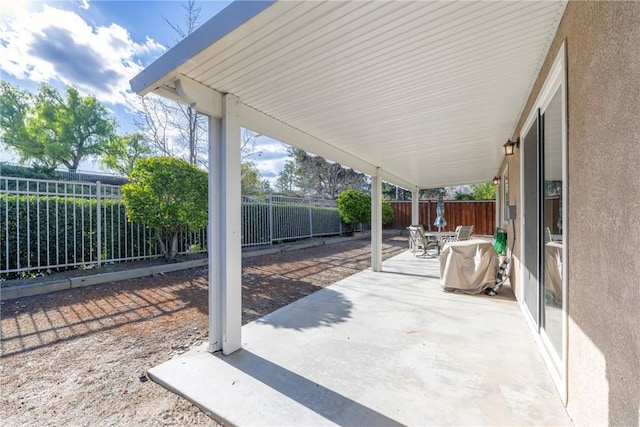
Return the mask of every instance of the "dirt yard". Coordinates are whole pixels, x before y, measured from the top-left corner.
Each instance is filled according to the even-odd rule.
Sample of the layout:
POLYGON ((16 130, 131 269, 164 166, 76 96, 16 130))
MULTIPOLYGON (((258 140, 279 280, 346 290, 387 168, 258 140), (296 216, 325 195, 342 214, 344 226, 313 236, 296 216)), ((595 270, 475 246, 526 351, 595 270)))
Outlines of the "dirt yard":
MULTIPOLYGON (((217 425, 214 421, 188 402, 150 381, 142 381, 140 377, 146 370, 207 340, 207 268, 189 270, 1 302, 1 324, 0 418, 3 426, 98 426, 217 425)), ((247 323, 370 266, 370 241, 362 239, 243 260, 243 323, 247 323)), ((383 257, 388 258, 407 249, 407 238, 400 236, 384 236, 383 257)))

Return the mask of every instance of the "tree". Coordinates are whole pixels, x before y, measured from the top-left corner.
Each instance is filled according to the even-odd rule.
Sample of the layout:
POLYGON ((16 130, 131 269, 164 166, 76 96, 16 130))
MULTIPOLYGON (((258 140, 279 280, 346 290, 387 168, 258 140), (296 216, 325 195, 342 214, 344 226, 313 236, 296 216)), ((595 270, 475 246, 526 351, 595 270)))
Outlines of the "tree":
POLYGON ((294 162, 291 160, 286 160, 283 169, 279 173, 275 183, 276 190, 280 192, 285 194, 289 194, 293 192, 295 188, 296 174, 296 168, 294 162))
MULTIPOLYGON (((140 132, 148 139, 159 154, 174 157, 183 157, 192 164, 207 165, 207 121, 196 110, 190 106, 166 100, 156 96, 151 95, 140 99, 140 105, 131 105, 136 112, 134 123, 140 132)), ((173 23, 163 15, 164 20, 176 34, 175 40, 176 44, 194 31, 199 26, 201 9, 197 6, 194 0, 189 0, 181 4, 184 10, 183 24, 173 23)))
POLYGON ((168 24, 178 36, 174 40, 175 45, 194 31, 197 27, 200 21, 201 8, 197 6, 194 0, 189 0, 182 3, 181 5, 184 11, 183 21, 184 27, 178 23, 179 24, 173 24, 170 20, 163 16, 163 20, 168 24))
POLYGON ((162 156, 177 157, 176 148, 172 143, 172 124, 175 120, 169 120, 174 110, 175 105, 155 95, 151 94, 143 98, 139 98, 140 105, 129 104, 135 112, 133 119, 133 123, 137 128, 139 133, 149 142, 155 153, 162 156))
POLYGON ((492 183, 482 183, 480 184, 476 184, 472 186, 472 194, 474 200, 494 200, 496 196, 496 186, 492 183))
POLYGON ((435 188, 423 189, 419 190, 419 198, 422 199, 433 199, 438 198, 441 196, 445 196, 447 192, 445 188, 443 187, 433 187, 435 188))
POLYGON ((352 233, 354 228, 357 224, 370 222, 371 208, 371 199, 369 195, 363 191, 352 189, 348 189, 340 193, 340 194, 337 198, 337 206, 343 223, 347 225, 348 231, 352 233))
POLYGON ((115 135, 107 145, 100 159, 102 164, 116 172, 124 176, 129 176, 133 171, 137 160, 150 156, 152 151, 143 135, 139 133, 121 136, 115 135))
POLYGON ((45 170, 52 170, 63 164, 70 171, 75 171, 83 159, 101 154, 113 135, 115 122, 106 109, 93 96, 81 97, 75 87, 66 87, 66 100, 53 88, 46 84, 41 86, 38 94, 35 98, 26 91, 21 91, 3 80, 0 84, 0 118, 1 140, 3 144, 17 152, 21 162, 30 161, 45 170))
POLYGON ((241 159, 243 162, 255 156, 260 156, 262 153, 262 151, 257 150, 256 146, 257 144, 256 137, 257 135, 252 131, 243 127, 241 130, 241 159))
POLYGON ((363 190, 368 189, 368 181, 364 174, 356 172, 352 169, 348 169, 337 163, 330 162, 321 157, 309 154, 303 150, 291 147, 289 151, 295 165, 295 185, 305 192, 322 198, 334 200, 343 191, 347 189, 356 189, 363 190))
POLYGON ((460 191, 456 191, 454 195, 455 200, 461 200, 459 201, 468 200, 474 200, 474 198, 473 194, 460 191))
POLYGON ((383 200, 382 205, 382 224, 389 224, 393 221, 394 215, 394 210, 392 206, 389 202, 383 200))
POLYGON ((463 186, 455 187, 454 198, 457 200, 491 200, 495 199, 495 186, 491 183, 483 183, 469 186, 463 186))
POLYGON ((254 163, 246 161, 241 163, 241 194, 256 194, 261 193, 263 186, 262 177, 260 172, 254 163))
POLYGON ((270 194, 272 191, 271 184, 269 180, 265 179, 263 179, 261 183, 261 193, 264 194, 270 194))
POLYGON ((208 224, 208 180, 207 173, 184 160, 166 157, 152 157, 138 160, 128 183, 122 186, 123 199, 129 221, 143 223, 154 230, 163 255, 167 261, 173 261, 177 253, 178 235, 184 231, 197 231, 208 224))

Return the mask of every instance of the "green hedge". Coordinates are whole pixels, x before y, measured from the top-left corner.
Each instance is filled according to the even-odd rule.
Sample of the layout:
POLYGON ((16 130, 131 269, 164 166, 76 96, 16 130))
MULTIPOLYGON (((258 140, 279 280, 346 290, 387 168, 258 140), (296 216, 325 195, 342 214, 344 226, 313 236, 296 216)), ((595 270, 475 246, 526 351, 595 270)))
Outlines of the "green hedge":
MULTIPOLYGON (((47 270, 49 265, 62 264, 69 265, 58 269, 74 268, 92 264, 97 261, 97 249, 96 200, 87 198, 0 194, 0 270, 15 270, 30 271, 47 270), (38 243, 38 229, 41 237, 38 243)), ((258 245, 271 244, 271 236, 275 242, 309 237, 311 218, 314 235, 340 234, 340 217, 337 208, 311 206, 311 212, 308 204, 275 204, 270 208, 267 203, 242 203, 242 245, 258 245), (273 222, 273 236, 268 231, 273 222), (273 212, 273 221, 268 216, 273 212)), ((160 256, 154 233, 140 225, 127 222, 124 206, 120 200, 102 199, 101 204, 102 227, 101 256, 104 262, 147 256, 160 256)), ((179 253, 206 250, 206 229, 196 233, 182 235, 179 244, 179 253)), ((19 277, 20 273, 2 273, 2 277, 9 278, 19 277)))
MULTIPOLYGON (((0 194, 0 211, 4 216, 0 222, 0 265, 2 270, 45 268, 53 264, 65 264, 79 266, 88 265, 97 261, 97 203, 96 199, 46 196, 21 196, 0 194)), ((157 251, 154 237, 149 235, 149 231, 136 224, 127 223, 124 208, 119 200, 105 199, 101 201, 102 231, 102 260, 120 259, 142 255, 155 255, 157 251)))

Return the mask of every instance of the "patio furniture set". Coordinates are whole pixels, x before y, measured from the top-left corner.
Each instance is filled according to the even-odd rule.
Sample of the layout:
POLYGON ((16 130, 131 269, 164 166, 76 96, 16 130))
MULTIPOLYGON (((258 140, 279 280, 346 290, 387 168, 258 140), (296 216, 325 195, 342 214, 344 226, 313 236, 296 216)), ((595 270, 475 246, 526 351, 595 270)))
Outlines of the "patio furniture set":
POLYGON ((409 232, 409 242, 410 250, 418 257, 439 257, 440 263, 441 289, 447 292, 460 292, 472 294, 477 294, 489 289, 493 289, 496 284, 496 275, 499 264, 498 256, 491 242, 483 239, 472 239, 473 226, 467 226, 459 225, 454 232, 440 232, 425 231, 421 225, 412 225, 407 228, 409 232))

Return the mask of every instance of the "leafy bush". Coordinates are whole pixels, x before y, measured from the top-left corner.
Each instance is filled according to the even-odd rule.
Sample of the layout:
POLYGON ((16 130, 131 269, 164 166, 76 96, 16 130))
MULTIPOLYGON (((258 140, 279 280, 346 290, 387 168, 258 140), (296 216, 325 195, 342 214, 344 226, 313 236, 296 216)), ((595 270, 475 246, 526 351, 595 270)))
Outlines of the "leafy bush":
POLYGON ((382 205, 382 224, 389 224, 393 221, 394 217, 394 210, 392 206, 389 202, 383 200, 382 205))
MULTIPOLYGON (((28 271, 44 270, 50 265, 62 265, 67 268, 89 265, 97 261, 98 248, 97 225, 97 200, 77 197, 23 195, 19 196, 14 195, 0 194, 0 204, 6 211, 0 231, 0 265, 3 270, 13 270, 28 271)), ((157 254, 157 248, 149 244, 149 231, 140 225, 127 223, 124 206, 119 200, 102 199, 100 212, 101 228, 101 260, 115 260, 157 254)), ((15 276, 12 272, 9 277, 15 276)))
POLYGON ((352 232, 356 225, 362 223, 366 224, 370 222, 370 212, 371 200, 370 196, 362 191, 353 189, 349 189, 341 192, 337 199, 337 204, 342 220, 345 224, 349 232, 352 232))
POLYGON ((130 221, 143 223, 154 230, 163 255, 169 261, 174 259, 178 252, 178 235, 184 231, 195 231, 206 226, 208 221, 208 182, 207 173, 181 159, 165 157, 154 157, 138 160, 130 178, 130 182, 122 186, 123 201, 130 221), (170 241, 169 248, 164 242, 170 241))
POLYGON ((15 177, 19 178, 42 179, 59 179, 57 172, 37 167, 28 167, 4 164, 5 163, 0 163, 0 174, 4 176, 15 177))
MULTIPOLYGON (((338 197, 337 202, 341 217, 343 222, 348 226, 350 232, 358 224, 370 224, 371 220, 371 196, 359 190, 350 189, 342 192, 338 197)), ((394 211, 390 203, 382 200, 382 224, 388 224, 393 221, 394 211)))

